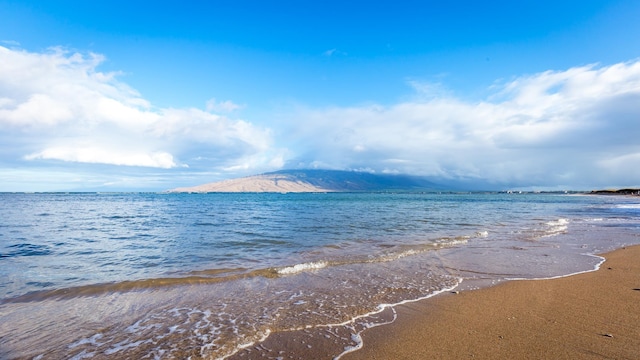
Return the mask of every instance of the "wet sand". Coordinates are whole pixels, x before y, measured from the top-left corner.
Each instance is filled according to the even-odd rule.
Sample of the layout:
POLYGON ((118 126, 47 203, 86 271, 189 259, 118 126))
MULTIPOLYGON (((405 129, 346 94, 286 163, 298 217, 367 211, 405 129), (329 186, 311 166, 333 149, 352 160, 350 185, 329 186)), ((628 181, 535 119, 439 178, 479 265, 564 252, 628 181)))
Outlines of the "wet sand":
POLYGON ((398 319, 392 324, 367 330, 362 335, 364 342, 364 349, 342 356, 342 360, 375 359, 625 359, 640 359, 640 245, 621 249, 604 255, 607 260, 597 271, 552 280, 512 281, 489 288, 444 294, 422 301, 397 307, 398 319))

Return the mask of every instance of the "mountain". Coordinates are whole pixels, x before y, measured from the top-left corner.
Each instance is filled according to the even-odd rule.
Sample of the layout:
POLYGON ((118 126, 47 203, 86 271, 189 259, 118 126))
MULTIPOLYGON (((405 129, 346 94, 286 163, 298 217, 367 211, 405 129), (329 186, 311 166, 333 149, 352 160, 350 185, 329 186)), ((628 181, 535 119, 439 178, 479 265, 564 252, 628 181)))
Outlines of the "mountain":
POLYGON ((370 191, 425 191, 442 190, 442 187, 421 177, 406 175, 375 174, 365 172, 330 170, 284 170, 235 179, 227 180, 190 187, 172 189, 168 192, 347 192, 370 191))

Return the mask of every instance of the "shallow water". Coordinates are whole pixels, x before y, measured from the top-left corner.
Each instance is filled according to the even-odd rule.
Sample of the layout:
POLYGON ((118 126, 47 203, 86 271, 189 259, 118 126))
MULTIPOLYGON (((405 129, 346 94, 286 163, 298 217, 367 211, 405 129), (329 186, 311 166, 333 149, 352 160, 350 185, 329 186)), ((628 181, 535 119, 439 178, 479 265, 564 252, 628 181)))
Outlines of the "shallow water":
POLYGON ((222 358, 226 356, 287 358, 287 354, 275 353, 260 348, 260 340, 278 332, 302 328, 317 339, 326 339, 327 357, 334 357, 359 345, 358 334, 363 329, 393 320, 393 309, 387 305, 423 298, 458 285, 480 286, 510 278, 532 278, 558 276, 593 269, 602 260, 590 255, 640 242, 640 198, 627 197, 577 196, 545 194, 333 194, 0 194, 0 357, 7 358, 156 358, 222 358))

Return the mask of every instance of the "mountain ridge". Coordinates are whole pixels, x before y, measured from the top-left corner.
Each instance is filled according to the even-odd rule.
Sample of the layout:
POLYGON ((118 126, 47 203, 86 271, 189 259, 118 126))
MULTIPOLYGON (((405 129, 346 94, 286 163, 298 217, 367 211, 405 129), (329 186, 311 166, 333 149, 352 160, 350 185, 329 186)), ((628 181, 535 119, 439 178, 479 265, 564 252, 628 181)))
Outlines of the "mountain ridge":
POLYGON ((282 170, 245 177, 220 181, 189 187, 182 187, 169 190, 169 192, 302 192, 355 192, 378 191, 430 191, 443 190, 442 186, 434 183, 422 177, 402 174, 378 174, 366 172, 335 170, 301 169, 297 170, 282 170))

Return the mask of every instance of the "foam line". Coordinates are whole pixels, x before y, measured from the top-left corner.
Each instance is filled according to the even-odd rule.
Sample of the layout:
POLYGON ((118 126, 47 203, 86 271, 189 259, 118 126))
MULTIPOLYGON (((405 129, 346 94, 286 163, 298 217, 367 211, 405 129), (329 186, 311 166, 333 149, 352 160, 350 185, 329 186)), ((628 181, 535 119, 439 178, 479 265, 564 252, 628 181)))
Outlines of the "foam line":
POLYGON ((344 355, 358 350, 362 348, 364 344, 361 335, 362 331, 367 329, 392 323, 397 319, 397 314, 394 308, 399 305, 407 304, 424 300, 445 292, 452 291, 461 284, 463 280, 462 278, 458 278, 458 282, 453 286, 436 291, 420 298, 404 300, 400 302, 392 304, 382 304, 378 305, 378 309, 369 313, 361 315, 343 323, 330 325, 321 325, 322 327, 345 326, 351 324, 360 319, 380 313, 389 307, 393 309, 394 316, 392 320, 388 322, 374 325, 375 326, 370 326, 352 335, 352 339, 356 342, 356 346, 349 346, 340 354, 333 358, 333 360, 338 360, 344 355))
POLYGON ((595 265, 593 269, 581 271, 573 273, 549 277, 535 278, 504 278, 509 281, 516 280, 549 280, 563 278, 581 274, 586 273, 597 271, 599 270, 601 266, 606 260, 604 257, 597 255, 585 253, 580 255, 595 257, 601 260, 595 265))

